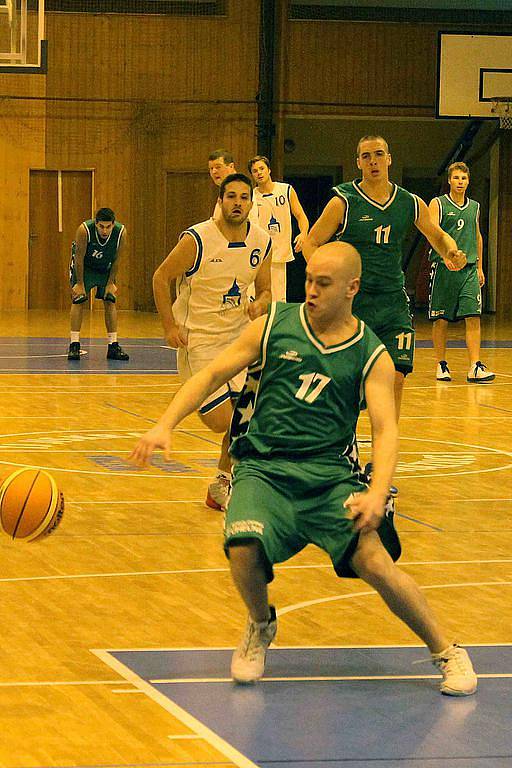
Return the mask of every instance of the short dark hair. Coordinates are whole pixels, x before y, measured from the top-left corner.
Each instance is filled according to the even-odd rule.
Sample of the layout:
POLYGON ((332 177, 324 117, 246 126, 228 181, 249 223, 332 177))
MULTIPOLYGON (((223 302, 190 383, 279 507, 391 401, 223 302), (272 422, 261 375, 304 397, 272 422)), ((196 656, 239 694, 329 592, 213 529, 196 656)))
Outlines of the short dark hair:
POLYGON ((252 170, 252 167, 255 163, 260 161, 264 163, 270 171, 271 169, 270 162, 268 158, 265 156, 261 155, 257 155, 248 161, 248 169, 251 174, 252 170))
POLYGON ((447 177, 449 181, 454 171, 457 170, 467 174, 468 178, 470 178, 470 174, 469 167, 463 162, 454 162, 448 167, 447 172, 447 177))
POLYGON ((383 136, 376 134, 378 135, 366 135, 360 138, 357 145, 356 156, 359 157, 361 144, 366 141, 372 141, 379 140, 383 141, 386 146, 386 152, 389 153, 389 146, 387 140, 383 136))
POLYGON ((226 165, 234 164, 234 157, 229 150, 220 148, 211 152, 208 158, 208 162, 222 158, 226 165))
POLYGON ((109 208, 105 207, 97 210, 95 217, 95 222, 103 221, 115 222, 115 214, 113 210, 109 208))
POLYGON ((219 193, 219 198, 223 199, 226 186, 230 183, 235 181, 239 181, 245 183, 249 187, 251 199, 253 195, 253 189, 251 181, 245 174, 238 172, 237 173, 229 174, 222 182, 220 186, 219 193))

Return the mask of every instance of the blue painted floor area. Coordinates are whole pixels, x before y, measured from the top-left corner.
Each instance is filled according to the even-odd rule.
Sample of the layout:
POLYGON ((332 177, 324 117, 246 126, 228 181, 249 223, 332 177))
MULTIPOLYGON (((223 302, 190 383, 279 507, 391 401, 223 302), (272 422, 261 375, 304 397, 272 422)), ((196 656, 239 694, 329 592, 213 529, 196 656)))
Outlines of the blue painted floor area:
MULTIPOLYGON (((30 337, 26 338, 14 337, 0 337, 0 373, 23 374, 77 374, 100 374, 104 373, 127 374, 177 374, 176 350, 166 346, 162 339, 146 338, 119 339, 121 345, 130 356, 130 360, 126 362, 106 360, 107 342, 105 338, 81 338, 81 361, 67 361, 67 352, 70 339, 59 337, 30 337)), ((512 341, 482 341, 482 348, 512 348, 512 341)), ((452 340, 448 342, 448 348, 462 348, 466 345, 463 340, 452 340)), ((428 340, 417 340, 416 344, 417 348, 432 348, 432 342, 428 340)))
POLYGON ((436 674, 425 648, 353 648, 271 649, 268 654, 265 678, 254 686, 238 686, 228 680, 231 650, 127 651, 110 651, 114 657, 233 746, 249 759, 264 768, 281 764, 296 768, 382 768, 500 768, 512 766, 512 731, 509 720, 512 707, 511 679, 503 676, 512 673, 512 646, 476 646, 468 649, 480 678, 478 693, 471 697, 455 698, 442 696, 437 689, 439 680, 428 677, 436 674), (421 676, 425 679, 403 679, 408 676, 421 676), (379 676, 390 676, 395 679, 378 680, 379 676), (346 680, 355 677, 371 679, 346 680))
MULTIPOLYGON (((507 349, 512 348, 512 340, 494 340, 481 340, 481 349, 507 349)), ((447 348, 452 348, 457 349, 462 348, 466 348, 465 340, 461 339, 447 340, 447 348)), ((433 348, 433 344, 431 340, 421 339, 416 339, 415 344, 416 348, 433 348)))
POLYGON ((81 338, 81 361, 67 361, 67 353, 70 339, 48 337, 38 338, 0 337, 0 373, 35 374, 74 374, 78 373, 85 374, 111 373, 120 374, 177 374, 176 350, 166 346, 162 339, 119 339, 119 343, 130 356, 130 361, 106 360, 107 342, 105 338, 81 338))

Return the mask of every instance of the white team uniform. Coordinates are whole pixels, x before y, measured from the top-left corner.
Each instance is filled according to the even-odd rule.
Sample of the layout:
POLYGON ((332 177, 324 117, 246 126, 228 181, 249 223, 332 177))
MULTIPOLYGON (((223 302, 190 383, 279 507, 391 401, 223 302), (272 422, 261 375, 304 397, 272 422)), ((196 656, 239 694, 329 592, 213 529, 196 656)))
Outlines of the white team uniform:
MULTIPOLYGON (((261 264, 269 255, 271 248, 271 238, 259 227, 249 223, 249 229, 244 242, 229 242, 220 231, 214 220, 210 219, 187 229, 180 237, 193 237, 196 245, 196 256, 193 266, 177 280, 177 297, 173 307, 175 319, 187 339, 187 347, 178 350, 178 370, 185 380, 210 363, 219 353, 236 339, 249 322, 247 288, 255 279, 261 264)), ((200 411, 205 414, 240 390, 245 380, 244 372, 214 393, 202 404, 200 411)))
POLYGON ((292 229, 290 199, 291 186, 284 182, 273 182, 273 190, 269 193, 262 193, 258 188, 254 188, 254 200, 258 211, 260 226, 269 232, 272 239, 272 301, 286 301, 286 263, 294 260, 292 245, 292 229))

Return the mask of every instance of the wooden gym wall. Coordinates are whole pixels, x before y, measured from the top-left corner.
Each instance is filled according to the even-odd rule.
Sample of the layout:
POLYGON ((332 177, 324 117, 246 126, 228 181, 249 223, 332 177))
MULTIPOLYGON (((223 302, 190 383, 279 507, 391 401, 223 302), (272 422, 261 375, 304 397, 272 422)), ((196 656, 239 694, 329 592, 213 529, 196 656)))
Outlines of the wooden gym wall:
MULTIPOLYGON (((256 97, 258 85, 259 0, 230 1, 227 18, 213 18, 49 13, 47 17, 49 64, 47 76, 0 75, 0 95, 48 97, 48 102, 0 99, 0 160, 4 178, 0 190, 0 309, 21 309, 27 306, 28 180, 30 168, 67 169, 95 168, 95 204, 112 206, 130 234, 126 263, 120 271, 120 308, 152 310, 151 273, 166 254, 166 172, 203 172, 207 188, 206 159, 210 150, 222 145, 232 149, 241 171, 256 148, 256 97)), ((278 94, 284 102, 277 127, 280 137, 286 116, 340 114, 387 116, 435 116, 437 26, 431 25, 370 24, 337 22, 288 21, 282 13, 278 94)), ((512 239, 500 237, 501 278, 506 286, 512 284, 512 239)), ((509 222, 512 181, 510 173, 503 173, 502 219, 509 222)), ((500 312, 508 312, 510 305, 502 290, 498 297, 500 312)), ((186 176, 182 177, 183 197, 187 196, 186 176)))
POLYGON ((211 150, 224 145, 232 150, 242 170, 256 148, 256 97, 258 78, 258 34, 259 0, 230 1, 227 18, 47 13, 47 37, 49 41, 48 75, 0 75, 0 94, 47 96, 47 102, 0 99, 0 157, 4 178, 0 188, 0 309, 25 309, 27 297, 29 168, 68 169, 95 168, 95 205, 111 206, 130 234, 128 251, 120 276, 119 308, 153 310, 151 279, 154 269, 166 254, 165 184, 167 171, 201 171, 208 188, 207 157, 211 150))

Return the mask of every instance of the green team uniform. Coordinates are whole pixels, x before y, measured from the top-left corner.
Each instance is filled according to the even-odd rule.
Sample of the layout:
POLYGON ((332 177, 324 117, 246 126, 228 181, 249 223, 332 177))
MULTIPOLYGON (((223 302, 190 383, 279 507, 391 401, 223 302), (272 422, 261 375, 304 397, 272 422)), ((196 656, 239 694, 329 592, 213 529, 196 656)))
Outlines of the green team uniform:
MULTIPOLYGON (((232 493, 225 519, 225 548, 237 541, 256 538, 261 542, 266 559, 268 581, 272 579, 272 564, 286 560, 312 542, 328 552, 338 576, 353 576, 349 562, 357 546, 358 534, 353 531, 352 522, 345 517, 344 503, 351 494, 365 490, 366 486, 361 480, 355 435, 358 416, 364 404, 364 381, 385 347, 363 321, 359 320, 356 334, 339 345, 326 346, 316 337, 308 322, 304 305, 272 303, 262 341, 260 360, 249 368, 247 379, 233 414, 230 451, 235 461, 232 493)), ((400 555, 400 545, 389 510, 378 531, 384 544, 395 561, 400 555)))
POLYGON ((413 370, 414 347, 415 336, 402 267, 403 244, 413 224, 417 221, 419 214, 419 198, 393 183, 389 200, 384 204, 373 201, 361 188, 359 179, 333 187, 333 193, 344 201, 346 206, 344 218, 336 235, 336 239, 352 244, 359 252, 362 260, 361 289, 354 299, 353 308, 354 314, 364 320, 384 343, 398 371, 407 374, 413 370))
MULTIPOLYGON (((99 299, 104 299, 104 292, 109 280, 111 267, 116 259, 124 228, 123 224, 116 222, 108 238, 103 242, 99 239, 94 219, 90 219, 82 223, 87 233, 87 245, 84 257, 84 284, 87 295, 93 287, 97 287, 95 297, 99 299)), ((72 286, 77 283, 75 261, 76 243, 73 242, 70 266, 70 281, 72 286)))
POLYGON ((433 321, 440 319, 454 321, 481 314, 481 290, 478 278, 477 264, 478 254, 478 227, 480 206, 477 201, 467 198, 462 206, 454 202, 448 193, 436 198, 439 209, 439 226, 456 240, 458 248, 466 253, 467 265, 459 271, 450 271, 445 265, 440 255, 431 249, 429 257, 432 261, 429 284, 429 319, 433 321))

